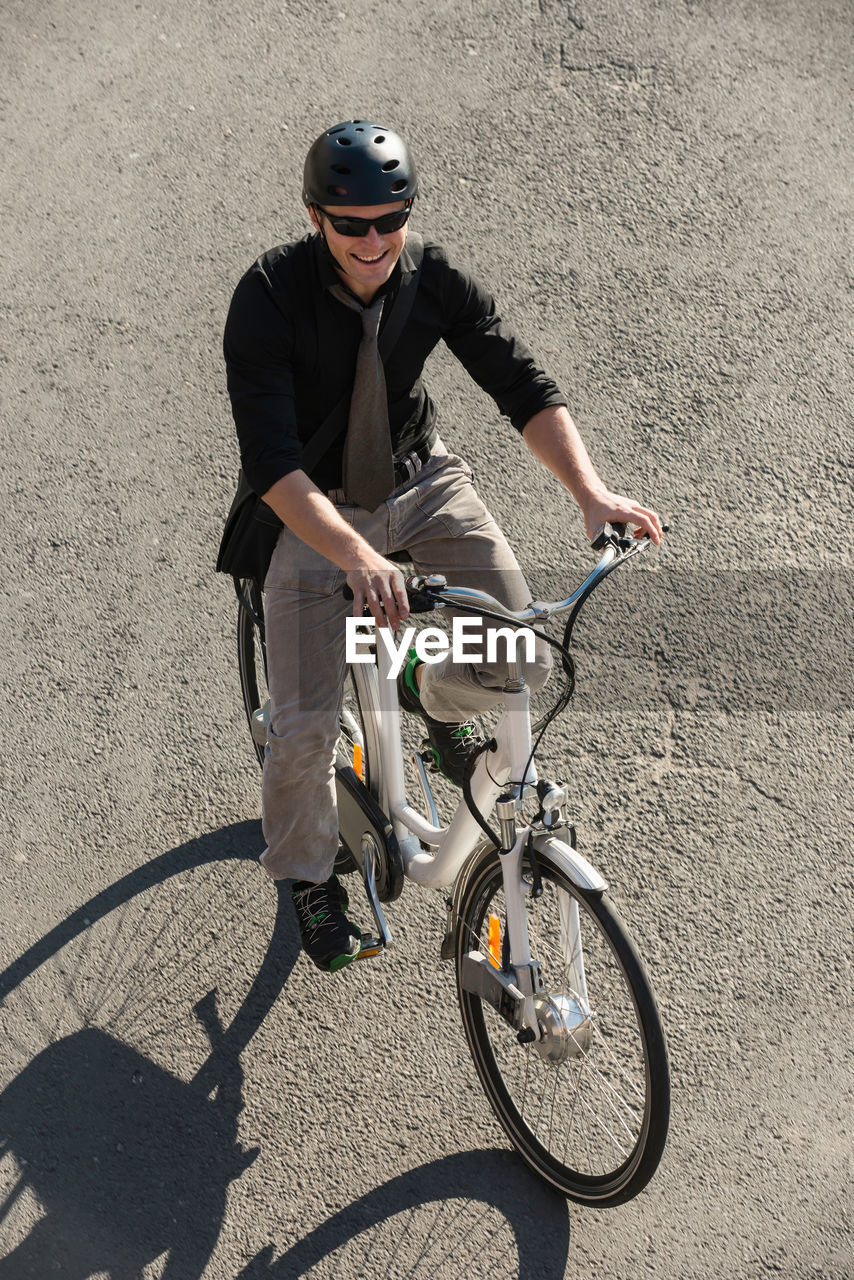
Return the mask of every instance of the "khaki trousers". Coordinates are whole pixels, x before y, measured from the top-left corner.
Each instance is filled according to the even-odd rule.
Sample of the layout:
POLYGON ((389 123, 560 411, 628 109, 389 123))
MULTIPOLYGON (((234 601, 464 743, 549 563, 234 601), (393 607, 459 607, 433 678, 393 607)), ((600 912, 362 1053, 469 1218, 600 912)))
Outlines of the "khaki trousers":
MULTIPOLYGON (((345 620, 352 607, 340 592, 347 575, 284 528, 275 550, 265 584, 265 611, 271 716, 263 770, 262 819, 266 848, 260 860, 273 879, 292 877, 320 883, 331 875, 338 847, 334 755, 345 676, 345 620)), ((531 596, 511 548, 474 489, 471 471, 459 457, 448 454, 438 438, 429 459, 417 475, 398 489, 373 513, 351 505, 338 505, 337 510, 380 554, 408 551, 418 573, 444 573, 449 583, 487 591, 513 610, 529 605, 531 596)), ((508 667, 499 644, 497 661, 455 664, 448 657, 426 667, 420 688, 424 708, 437 719, 456 724, 499 703, 508 667)), ((548 648, 538 641, 536 662, 523 665, 525 677, 534 689, 544 686, 550 667, 548 648)))

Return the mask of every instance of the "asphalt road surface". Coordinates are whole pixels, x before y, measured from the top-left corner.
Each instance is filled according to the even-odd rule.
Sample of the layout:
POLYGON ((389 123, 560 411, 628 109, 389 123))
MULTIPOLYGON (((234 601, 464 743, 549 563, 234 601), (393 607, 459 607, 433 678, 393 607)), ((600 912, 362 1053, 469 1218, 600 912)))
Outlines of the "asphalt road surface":
MULTIPOLYGON (((851 1280, 852 1263, 851 704, 851 8, 844 0, 435 0, 431 3, 3 0, 0 50, 3 476, 3 819, 0 1044, 0 1278, 280 1280, 292 1277, 544 1277, 851 1280), (649 963, 670 1040, 674 1093, 671 1138, 655 1181, 629 1205, 599 1213, 556 1199, 523 1170, 488 1111, 465 1048, 449 969, 438 960, 442 901, 409 888, 389 912, 397 946, 380 960, 327 980, 297 954, 294 922, 260 871, 259 775, 242 720, 234 656, 235 599, 212 565, 238 465, 220 355, 222 323, 234 283, 258 253, 307 229, 299 197, 303 153, 323 126, 355 114, 394 124, 413 144, 423 179, 414 224, 472 265, 563 387, 603 476, 657 507, 673 525, 663 550, 609 589, 582 627, 578 698, 549 744, 555 772, 569 777, 582 850, 604 871, 649 963)), ((517 547, 537 595, 559 595, 590 563, 577 512, 480 392, 442 351, 427 371, 445 439, 472 461, 481 491, 517 547)))

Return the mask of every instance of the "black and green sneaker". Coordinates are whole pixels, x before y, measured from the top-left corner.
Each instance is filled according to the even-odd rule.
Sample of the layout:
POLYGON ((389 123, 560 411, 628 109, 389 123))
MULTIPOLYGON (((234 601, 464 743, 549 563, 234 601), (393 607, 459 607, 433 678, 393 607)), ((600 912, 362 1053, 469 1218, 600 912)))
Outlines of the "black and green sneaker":
POLYGON ((295 881, 290 890, 297 917, 304 950, 317 967, 326 972, 335 972, 360 957, 362 931, 345 917, 349 898, 334 873, 327 881, 317 884, 307 881, 295 881))
POLYGON ((412 648, 406 663, 397 680, 399 703, 404 710, 423 718, 427 731, 427 735, 437 768, 454 784, 461 788, 468 758, 481 743, 473 723, 451 724, 439 721, 430 716, 422 706, 414 671, 421 661, 412 648))

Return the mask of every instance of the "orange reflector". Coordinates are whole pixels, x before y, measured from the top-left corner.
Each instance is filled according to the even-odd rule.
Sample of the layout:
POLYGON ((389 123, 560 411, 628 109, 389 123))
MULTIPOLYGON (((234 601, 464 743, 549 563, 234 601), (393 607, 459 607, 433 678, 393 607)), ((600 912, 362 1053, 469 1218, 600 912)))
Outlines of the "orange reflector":
POLYGON ((489 962, 498 970, 501 965, 501 936, 500 921, 498 916, 490 913, 488 927, 488 932, 489 962))
POLYGON ((364 782, 363 754, 361 745, 358 743, 354 743, 353 748, 353 769, 361 781, 364 782))

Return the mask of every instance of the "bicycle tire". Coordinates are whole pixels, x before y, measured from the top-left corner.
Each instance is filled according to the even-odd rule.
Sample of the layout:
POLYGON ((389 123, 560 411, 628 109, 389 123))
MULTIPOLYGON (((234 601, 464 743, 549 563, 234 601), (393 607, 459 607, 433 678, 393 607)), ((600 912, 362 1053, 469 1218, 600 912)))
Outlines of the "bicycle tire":
MULTIPOLYGON (((357 687, 352 675, 352 670, 348 670, 343 689, 341 707, 339 711, 339 735, 336 743, 335 754, 336 771, 351 768, 376 799, 377 793, 377 769, 373 767, 374 755, 371 745, 371 736, 366 730, 357 687)), ((357 870, 357 863, 341 837, 341 844, 335 864, 336 874, 348 874, 357 870)))
POLYGON ((252 579, 237 580, 238 593, 249 606, 249 610, 241 602, 238 607, 237 642, 239 671, 244 708, 253 745, 259 764, 263 766, 266 743, 258 740, 253 732, 253 718, 258 711, 265 707, 268 699, 267 687, 266 642, 263 630, 263 595, 261 583, 252 579))
POLYGON ((544 854, 539 858, 544 893, 539 900, 526 899, 532 958, 539 960, 546 989, 538 1004, 539 1021, 553 1028, 539 1043, 520 1044, 515 1030, 481 997, 463 989, 461 979, 462 956, 475 948, 487 956, 497 948, 489 938, 489 916, 497 914, 502 942, 495 967, 508 968, 503 882, 497 851, 492 847, 476 862, 461 896, 456 943, 457 988, 463 1025, 473 1060, 493 1111, 522 1159, 537 1174, 568 1198, 597 1207, 616 1206, 636 1196, 654 1174, 664 1150, 669 1121, 670 1089, 665 1039, 652 990, 634 945, 613 904, 604 895, 583 893, 544 854), (567 920, 572 903, 577 904, 589 1005, 583 1008, 567 974, 570 960, 561 937, 561 919, 567 920), (574 1032, 565 1030, 588 1012, 574 1032))

